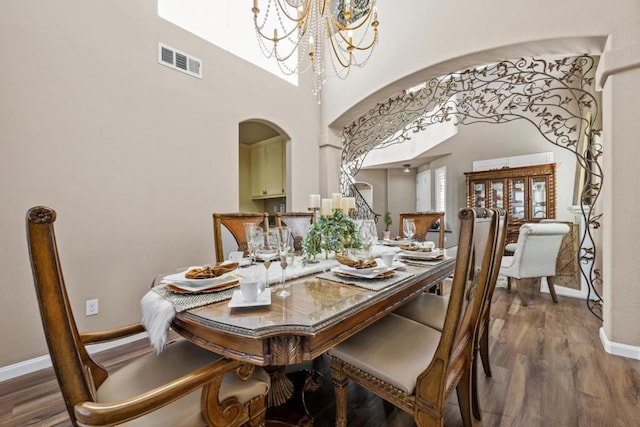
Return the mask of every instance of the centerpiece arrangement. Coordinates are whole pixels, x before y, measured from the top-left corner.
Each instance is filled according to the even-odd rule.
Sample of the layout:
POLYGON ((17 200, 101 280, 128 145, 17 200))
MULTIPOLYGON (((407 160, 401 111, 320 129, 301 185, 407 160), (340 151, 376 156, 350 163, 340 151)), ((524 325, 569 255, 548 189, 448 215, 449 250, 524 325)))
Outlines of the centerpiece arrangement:
POLYGON ((315 262, 317 256, 320 252, 324 252, 325 259, 329 258, 329 253, 340 254, 346 253, 351 250, 360 249, 362 245, 357 227, 353 220, 346 216, 342 210, 334 210, 330 216, 321 216, 313 223, 303 241, 302 246, 305 253, 304 260, 307 262, 315 262))

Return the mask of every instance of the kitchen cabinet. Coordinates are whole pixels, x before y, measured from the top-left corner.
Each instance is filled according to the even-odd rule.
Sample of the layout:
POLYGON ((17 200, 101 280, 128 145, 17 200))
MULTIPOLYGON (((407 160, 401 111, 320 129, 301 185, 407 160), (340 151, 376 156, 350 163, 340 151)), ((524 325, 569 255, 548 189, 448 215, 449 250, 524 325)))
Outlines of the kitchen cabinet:
POLYGON ((264 199, 269 198, 284 197, 286 193, 285 182, 285 155, 284 144, 282 137, 278 136, 252 145, 250 153, 251 169, 251 195, 252 199, 264 199))
POLYGON ((552 219, 556 217, 556 163, 473 172, 465 173, 467 192, 467 207, 503 208, 507 211, 508 219, 507 243, 517 241, 520 226, 525 223, 534 222, 539 222, 544 219, 552 219))

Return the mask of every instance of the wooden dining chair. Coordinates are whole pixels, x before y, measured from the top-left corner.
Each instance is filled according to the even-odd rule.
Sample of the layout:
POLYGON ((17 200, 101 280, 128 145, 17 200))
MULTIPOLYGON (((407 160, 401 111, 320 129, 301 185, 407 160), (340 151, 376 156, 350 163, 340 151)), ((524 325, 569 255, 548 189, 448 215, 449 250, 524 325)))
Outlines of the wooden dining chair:
POLYGON ((303 252, 302 244, 303 240, 307 233, 313 221, 314 212, 277 212, 275 215, 275 223, 276 227, 286 226, 290 228, 292 232, 294 243, 294 253, 299 254, 303 252))
POLYGON ((246 255, 247 247, 247 240, 244 225, 246 223, 252 223, 262 227, 264 231, 268 230, 268 224, 269 216, 267 212, 261 213, 238 213, 213 213, 213 225, 214 245, 217 263, 225 260, 224 239, 223 228, 230 233, 238 246, 232 250, 244 251, 246 255))
MULTIPOLYGON (((456 262, 444 327, 441 332, 408 318, 392 313, 348 339, 329 351, 336 401, 336 426, 345 426, 347 422, 347 384, 350 379, 412 415, 417 426, 442 426, 446 403, 452 391, 456 390, 464 425, 469 426, 472 422, 471 393, 471 365, 474 352, 473 341, 474 330, 480 310, 486 282, 479 272, 469 281, 475 222, 475 213, 473 209, 466 208, 459 210, 460 230, 456 262)), ((495 240, 488 239, 486 251, 492 252, 495 240)))
POLYGON ((269 376, 264 370, 245 363, 226 359, 183 340, 172 343, 161 354, 149 353, 134 360, 114 372, 109 372, 91 358, 86 349, 86 345, 120 338, 145 331, 140 323, 100 332, 78 333, 61 269, 53 225, 56 219, 56 212, 51 208, 39 206, 30 209, 26 216, 28 245, 35 287, 45 335, 54 369, 72 425, 101 426, 121 424, 143 426, 235 426, 247 423, 253 426, 263 425, 265 418, 265 397, 270 385, 269 376))
POLYGON ((438 223, 439 225, 438 229, 439 235, 438 248, 445 248, 445 227, 444 220, 445 212, 428 211, 423 212, 399 213, 400 220, 399 224, 400 236, 404 238, 403 225, 403 219, 414 219, 416 227, 416 231, 413 238, 417 241, 427 241, 427 234, 431 229, 434 224, 438 223))
MULTIPOLYGON (((494 292, 505 243, 507 224, 506 210, 502 209, 494 209, 474 208, 476 215, 476 225, 474 229, 474 260, 475 268, 485 269, 488 273, 484 276, 487 281, 485 294, 479 315, 474 347, 481 357, 484 370, 487 376, 491 376, 489 356, 488 328, 490 320, 490 307, 494 292), (486 252, 486 239, 495 239, 493 252, 486 252)), ((449 301, 448 297, 426 293, 420 295, 398 309, 394 312, 440 331, 443 329, 449 301)), ((481 418, 477 389, 477 357, 474 357, 472 372, 472 394, 474 415, 477 419, 481 418)))

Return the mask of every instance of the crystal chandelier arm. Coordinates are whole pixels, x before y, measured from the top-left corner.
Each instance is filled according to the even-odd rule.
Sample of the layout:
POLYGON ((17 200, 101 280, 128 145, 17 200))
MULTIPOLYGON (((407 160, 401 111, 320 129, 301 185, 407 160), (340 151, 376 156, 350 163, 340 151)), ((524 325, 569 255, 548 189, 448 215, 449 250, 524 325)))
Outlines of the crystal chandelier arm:
MULTIPOLYGON (((312 0, 308 0, 304 1, 304 6, 301 13, 299 14, 299 18, 293 16, 289 14, 286 8, 282 6, 281 0, 277 0, 278 6, 282 11, 287 18, 294 22, 298 23, 304 20, 308 17, 311 5, 312 0)), ((285 2, 288 6, 293 8, 294 10, 298 10, 298 7, 294 4, 292 4, 289 0, 285 0, 285 2)), ((258 0, 253 0, 256 1, 258 0)))
MULTIPOLYGON (((342 67, 347 68, 351 65, 352 61, 352 54, 351 49, 348 48, 349 57, 348 58, 348 62, 343 62, 343 59, 340 53, 337 51, 333 37, 328 37, 334 56, 342 67)), ((327 21, 327 30, 329 33, 330 29, 330 24, 328 20, 327 21)), ((350 42, 348 46, 351 46, 350 42)))
MULTIPOLYGON (((310 10, 311 1, 305 1, 303 9, 298 18, 293 16, 288 13, 287 7, 284 7, 281 0, 276 0, 278 8, 284 15, 284 16, 295 24, 291 30, 287 31, 284 26, 280 26, 286 33, 282 36, 278 36, 275 28, 273 36, 269 36, 262 31, 264 27, 264 21, 262 26, 257 24, 258 15, 261 11, 258 7, 258 0, 254 0, 254 6, 252 10, 254 14, 254 25, 257 32, 261 37, 274 43, 276 43, 284 39, 287 39, 299 29, 301 29, 301 36, 303 36, 306 32, 308 21, 308 17, 310 10)), ((289 0, 285 0, 286 5, 296 8, 290 3, 289 0)))
POLYGON ((372 41, 368 44, 369 45, 363 46, 358 44, 354 44, 343 35, 342 32, 338 32, 341 38, 349 47, 354 48, 357 50, 367 50, 373 47, 377 40, 377 28, 374 28, 374 33, 372 41))

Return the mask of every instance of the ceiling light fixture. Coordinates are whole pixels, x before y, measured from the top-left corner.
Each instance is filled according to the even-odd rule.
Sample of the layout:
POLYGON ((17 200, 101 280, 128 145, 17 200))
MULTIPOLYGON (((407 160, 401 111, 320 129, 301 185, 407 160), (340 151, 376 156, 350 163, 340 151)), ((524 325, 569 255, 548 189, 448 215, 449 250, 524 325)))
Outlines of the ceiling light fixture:
POLYGON ((329 56, 336 75, 342 79, 346 79, 352 66, 361 67, 366 64, 377 42, 378 26, 376 0, 268 0, 264 14, 260 15, 258 0, 254 0, 253 8, 255 32, 262 52, 268 58, 274 57, 283 73, 289 75, 309 68, 313 69, 313 93, 318 95, 325 80, 325 58, 329 56), (295 54, 298 48, 308 53, 309 63, 305 69, 301 67, 307 55, 295 54), (362 58, 356 58, 359 52, 364 52, 362 58))
POLYGON ((404 167, 403 171, 406 173, 408 173, 412 170, 410 169, 411 165, 410 164, 406 164, 402 166, 404 167))

